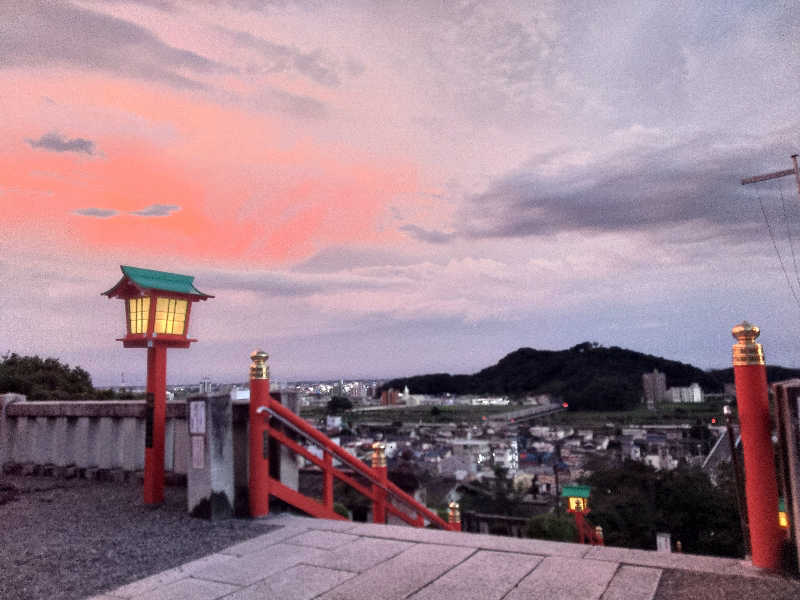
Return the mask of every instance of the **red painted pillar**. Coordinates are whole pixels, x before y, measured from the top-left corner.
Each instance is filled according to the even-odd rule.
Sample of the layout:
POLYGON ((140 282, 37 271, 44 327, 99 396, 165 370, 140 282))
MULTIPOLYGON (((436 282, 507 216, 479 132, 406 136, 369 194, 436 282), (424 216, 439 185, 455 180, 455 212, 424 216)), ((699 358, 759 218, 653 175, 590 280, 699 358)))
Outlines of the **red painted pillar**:
POLYGON ((386 493, 385 489, 388 481, 388 471, 385 453, 385 444, 381 442, 375 442, 373 446, 372 465, 373 469, 377 476, 380 485, 373 484, 372 488, 375 499, 373 503, 373 519, 375 523, 386 524, 386 510, 385 506, 386 500, 386 493))
POLYGON ((147 349, 147 391, 146 414, 145 464, 143 494, 144 503, 150 505, 160 504, 164 499, 165 424, 166 402, 166 346, 155 344, 147 349))
POLYGON ((779 570, 781 566, 781 534, 777 518, 778 502, 777 479, 772 445, 765 363, 761 344, 754 342, 760 332, 759 328, 744 321, 731 330, 738 343, 733 346, 733 360, 737 399, 744 458, 745 486, 753 565, 768 570, 779 570))
POLYGON ((269 373, 267 364, 268 354, 259 350, 251 353, 250 382, 249 428, 249 504, 251 517, 260 517, 269 514, 269 446, 266 427, 270 416, 266 413, 257 413, 259 407, 268 407, 270 394, 269 373))
POLYGON ((575 511, 574 516, 577 530, 578 530, 579 543, 582 544, 586 543, 585 534, 585 526, 584 513, 580 511, 575 511))
POLYGON ((325 507, 332 510, 334 502, 334 478, 332 468, 333 470, 333 458, 330 452, 324 451, 323 455, 324 459, 325 469, 323 475, 323 500, 325 507))

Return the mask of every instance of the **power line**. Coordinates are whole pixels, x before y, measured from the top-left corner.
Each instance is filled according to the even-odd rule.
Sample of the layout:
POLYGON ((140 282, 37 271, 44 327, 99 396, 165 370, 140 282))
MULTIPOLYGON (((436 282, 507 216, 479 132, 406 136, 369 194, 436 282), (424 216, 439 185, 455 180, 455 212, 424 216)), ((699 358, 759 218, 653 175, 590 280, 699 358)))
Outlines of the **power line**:
MULTIPOLYGON (((740 184, 744 185, 751 184, 793 175, 797 184, 798 194, 800 194, 800 167, 798 164, 798 154, 791 155, 793 165, 792 169, 785 170, 764 174, 742 179, 740 184)), ((762 213, 764 217, 774 249, 792 295, 800 310, 800 301, 787 271, 778 247, 772 227, 757 188, 756 193, 762 213)), ((797 265, 792 241, 790 232, 789 237, 796 277, 798 280, 798 287, 800 287, 800 274, 798 274, 797 265)), ((781 196, 783 207, 784 215, 787 225, 787 234, 788 232, 788 219, 786 219, 785 203, 781 192, 781 196)))
POLYGON ((770 223, 760 195, 757 190, 756 193, 760 208, 765 220, 771 240, 777 256, 780 265, 783 272, 792 295, 799 310, 800 308, 800 301, 786 269, 780 252, 778 247, 772 227, 770 223))
POLYGON ((785 199, 782 191, 779 187, 779 192, 781 200, 781 203, 786 230, 791 252, 793 265, 795 274, 795 278, 798 284, 800 288, 800 272, 798 272, 798 268, 791 229, 789 220, 787 216, 785 199))

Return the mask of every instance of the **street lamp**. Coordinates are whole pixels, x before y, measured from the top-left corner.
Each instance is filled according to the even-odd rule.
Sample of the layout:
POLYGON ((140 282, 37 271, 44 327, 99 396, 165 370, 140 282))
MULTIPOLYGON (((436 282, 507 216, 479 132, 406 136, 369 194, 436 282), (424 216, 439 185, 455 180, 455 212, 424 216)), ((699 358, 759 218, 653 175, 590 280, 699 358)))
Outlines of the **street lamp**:
POLYGON ((585 522, 585 517, 590 511, 588 503, 591 487, 587 485, 568 485, 563 487, 561 497, 567 499, 567 511, 574 515, 576 527, 578 531, 579 539, 580 544, 592 540, 591 534, 587 532, 587 526, 585 522))
POLYGON ((579 513, 584 515, 589 513, 588 503, 591 487, 586 485, 569 485, 562 488, 562 497, 568 498, 568 512, 575 514, 579 513))
POLYGON ((112 298, 119 298, 124 301, 126 335, 119 339, 125 348, 147 348, 147 392, 145 446, 144 504, 157 504, 163 501, 164 473, 164 452, 166 397, 166 351, 168 347, 187 348, 197 340, 188 338, 189 319, 192 303, 214 297, 196 289, 192 283, 195 277, 128 266, 121 266, 123 276, 117 284, 102 294, 112 298))

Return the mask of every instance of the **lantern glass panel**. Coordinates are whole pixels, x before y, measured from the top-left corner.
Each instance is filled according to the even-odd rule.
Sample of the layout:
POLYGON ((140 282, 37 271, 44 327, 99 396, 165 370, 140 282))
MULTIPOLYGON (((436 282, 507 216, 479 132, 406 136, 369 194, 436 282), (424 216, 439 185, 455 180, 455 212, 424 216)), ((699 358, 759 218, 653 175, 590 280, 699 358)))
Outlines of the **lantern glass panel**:
POLYGON ((788 524, 788 520, 787 513, 783 511, 779 511, 778 516, 779 526, 783 528, 788 528, 789 522, 788 524))
POLYGON ((585 510, 587 504, 585 499, 580 497, 569 497, 569 510, 581 512, 585 510))
POLYGON ((185 323, 188 301, 182 299, 157 297, 154 332, 161 334, 167 334, 184 335, 185 323))
POLYGON ((141 297, 139 298, 131 298, 128 300, 129 326, 129 332, 132 334, 143 334, 147 332, 148 321, 150 305, 150 297, 141 297))

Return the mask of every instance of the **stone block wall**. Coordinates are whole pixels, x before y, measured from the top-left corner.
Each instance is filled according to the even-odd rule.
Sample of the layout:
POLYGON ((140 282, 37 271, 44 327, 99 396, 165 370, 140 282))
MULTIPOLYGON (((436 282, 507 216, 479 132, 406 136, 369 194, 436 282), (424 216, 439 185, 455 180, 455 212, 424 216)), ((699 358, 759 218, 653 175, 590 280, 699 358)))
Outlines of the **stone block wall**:
MULTIPOLYGON (((145 401, 44 401, 28 402, 19 394, 0 395, 1 418, 0 423, 0 464, 71 466, 83 469, 91 468, 128 471, 138 471, 144 469, 145 401)), ((186 404, 182 402, 167 402, 165 440, 165 471, 186 475, 189 450, 188 430, 186 422, 186 404)))

